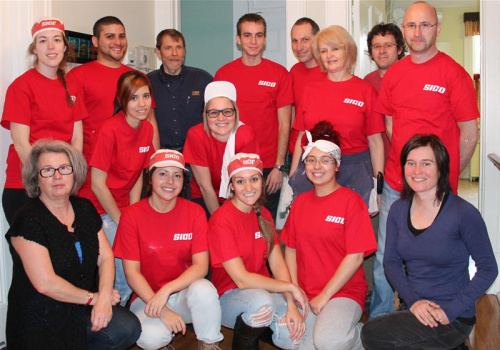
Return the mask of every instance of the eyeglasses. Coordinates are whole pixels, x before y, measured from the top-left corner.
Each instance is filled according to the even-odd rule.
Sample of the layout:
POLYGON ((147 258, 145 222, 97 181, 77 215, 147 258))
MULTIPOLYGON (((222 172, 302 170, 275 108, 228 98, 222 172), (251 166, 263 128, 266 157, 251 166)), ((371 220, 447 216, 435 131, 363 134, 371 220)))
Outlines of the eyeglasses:
POLYGON ((425 22, 418 24, 412 22, 410 23, 404 24, 403 27, 408 30, 414 30, 418 27, 420 31, 427 31, 438 24, 439 23, 432 24, 425 22))
POLYGON ((372 50, 376 50, 377 51, 381 49, 382 47, 387 50, 389 50, 397 46, 396 44, 390 43, 386 43, 384 44, 376 44, 371 46, 372 50))
POLYGON ((56 171, 57 171, 62 175, 69 175, 73 173, 73 167, 69 165, 61 165, 61 166, 57 168, 47 167, 44 168, 39 171, 40 176, 44 178, 49 178, 54 176, 56 171))
POLYGON ((215 109, 208 110, 207 109, 206 114, 208 117, 213 119, 218 118, 221 113, 225 117, 230 117, 234 116, 235 112, 235 109, 233 108, 226 108, 221 110, 215 109))
POLYGON ((306 158, 305 159, 304 161, 306 165, 314 165, 318 162, 324 167, 335 164, 335 160, 329 157, 324 156, 317 159, 315 157, 311 156, 310 156, 306 158))

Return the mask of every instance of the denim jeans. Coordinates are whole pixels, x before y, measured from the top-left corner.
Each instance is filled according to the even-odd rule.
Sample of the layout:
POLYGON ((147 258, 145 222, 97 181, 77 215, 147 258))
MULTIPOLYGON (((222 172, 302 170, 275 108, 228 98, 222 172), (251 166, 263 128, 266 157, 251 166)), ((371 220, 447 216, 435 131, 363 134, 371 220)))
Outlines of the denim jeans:
POLYGON ((135 315, 128 310, 120 306, 113 306, 113 316, 107 327, 103 328, 98 332, 92 332, 91 328, 90 313, 89 314, 87 322, 87 348, 90 350, 117 350, 126 349, 134 344, 135 344, 141 333, 141 324, 135 315))
MULTIPOLYGON (((198 339, 210 344, 216 342, 220 341, 224 338, 221 333, 221 309, 216 289, 211 282, 205 279, 201 279, 194 282, 187 288, 170 296, 167 303, 168 308, 180 315, 186 324, 192 323, 194 328, 195 333, 198 339)), ((164 324, 160 318, 151 318, 145 315, 144 311, 146 304, 140 298, 136 298, 132 304, 130 309, 140 320, 142 327, 142 333, 136 344, 146 350, 152 350, 161 348, 169 344, 172 340, 174 335, 164 324)))
POLYGON ((360 338, 362 325, 359 321, 362 315, 362 309, 360 305, 352 299, 346 298, 332 298, 324 307, 318 315, 313 314, 311 310, 306 319, 306 332, 301 342, 299 349, 310 350, 308 349, 327 350, 359 350, 363 349, 360 338))
MULTIPOLYGON (((128 286, 125 275, 121 259, 115 257, 115 277, 114 288, 119 292, 121 300, 120 301, 120 305, 125 306, 129 298, 132 293, 132 289, 128 286)), ((103 222, 103 227, 108 240, 111 246, 113 245, 117 230, 117 224, 113 220, 108 214, 102 214, 101 218, 103 222)))
POLYGON ((394 292, 386 278, 383 265, 383 261, 385 249, 386 233, 386 227, 389 210, 393 203, 401 197, 400 193, 390 187, 388 183, 384 181, 384 185, 379 213, 379 222, 377 240, 378 248, 376 252, 376 258, 373 265, 373 279, 374 287, 372 301, 370 307, 370 319, 394 312, 394 292))
POLYGON ((294 348, 295 344, 290 338, 290 333, 286 324, 285 317, 287 310, 287 304, 285 299, 281 293, 272 293, 259 289, 232 289, 223 294, 220 298, 220 302, 222 311, 222 325, 230 328, 234 328, 237 316, 242 314, 242 318, 245 324, 255 328, 266 327, 270 327, 273 333, 272 339, 274 344, 279 347, 285 349, 290 349, 294 348))
POLYGON ((364 347, 368 350, 418 350, 422 349, 429 350, 436 350, 440 349, 445 350, 452 349, 463 343, 468 337, 472 330, 473 326, 457 320, 445 326, 439 324, 437 327, 433 328, 423 325, 410 311, 399 311, 368 321, 364 326, 362 330, 362 340, 364 347))

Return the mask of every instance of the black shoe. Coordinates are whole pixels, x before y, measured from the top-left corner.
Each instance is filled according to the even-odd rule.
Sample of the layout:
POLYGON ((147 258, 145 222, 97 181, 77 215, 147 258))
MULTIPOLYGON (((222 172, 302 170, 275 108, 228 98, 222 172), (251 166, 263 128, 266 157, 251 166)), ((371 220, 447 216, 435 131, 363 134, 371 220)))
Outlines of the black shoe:
POLYGON ((237 318, 234 328, 234 332, 232 346, 232 350, 259 350, 259 339, 261 335, 268 327, 264 327, 254 328, 244 323, 241 314, 237 318))

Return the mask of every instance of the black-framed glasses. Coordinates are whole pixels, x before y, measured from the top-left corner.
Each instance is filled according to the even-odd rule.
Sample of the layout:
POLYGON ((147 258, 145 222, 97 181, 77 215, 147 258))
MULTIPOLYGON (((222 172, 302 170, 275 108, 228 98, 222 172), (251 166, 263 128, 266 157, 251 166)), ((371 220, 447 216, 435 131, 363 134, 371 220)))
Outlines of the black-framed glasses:
POLYGON ((327 166, 335 164, 335 160, 329 157, 325 156, 318 158, 318 159, 312 156, 309 156, 305 158, 304 162, 308 165, 314 165, 318 162, 323 166, 327 166))
POLYGON ((49 178, 54 176, 56 171, 57 171, 62 175, 69 175, 73 173, 73 167, 69 165, 61 165, 60 167, 56 168, 48 167, 42 168, 39 172, 40 176, 44 178, 49 178))
POLYGON ((438 24, 439 23, 432 24, 425 22, 418 24, 411 22, 406 24, 405 24, 402 26, 406 29, 414 31, 412 30, 414 30, 418 27, 420 31, 427 31, 438 24))
POLYGON ((372 50, 374 50, 379 51, 382 47, 386 50, 389 50, 397 46, 393 43, 385 43, 383 44, 376 44, 371 46, 372 50))
POLYGON ((221 110, 215 109, 207 110, 206 113, 208 117, 214 119, 218 117, 222 113, 223 116, 226 117, 230 117, 234 116, 235 112, 235 108, 226 108, 221 110))

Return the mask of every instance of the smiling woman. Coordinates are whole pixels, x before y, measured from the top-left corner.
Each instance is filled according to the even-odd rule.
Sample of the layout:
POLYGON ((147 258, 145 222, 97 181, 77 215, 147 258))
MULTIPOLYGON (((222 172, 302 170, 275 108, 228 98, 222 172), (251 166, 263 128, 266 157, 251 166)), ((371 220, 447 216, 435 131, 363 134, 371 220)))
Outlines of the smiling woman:
POLYGON ((191 166, 194 177, 191 183, 191 200, 203 206, 208 217, 217 209, 227 196, 228 190, 228 179, 227 168, 230 158, 239 152, 253 152, 258 153, 258 147, 253 129, 239 121, 238 109, 236 105, 236 89, 232 83, 225 81, 217 81, 207 85, 205 92, 205 106, 203 116, 203 123, 198 124, 189 130, 184 149, 186 160, 191 166))
POLYGON ((87 165, 82 155, 71 146, 61 141, 38 141, 33 146, 23 168, 23 180, 30 199, 27 205, 19 211, 6 235, 13 261, 13 275, 10 289, 6 331, 9 348, 18 349, 33 349, 43 347, 54 349, 95 349, 99 348, 124 349, 135 343, 140 334, 140 325, 136 317, 129 311, 117 305, 120 299, 117 291, 113 290, 114 268, 112 251, 102 228, 102 221, 89 200, 74 196, 86 179, 87 165))
MULTIPOLYGON (((91 189, 87 186, 79 194, 90 199, 97 209, 104 223, 104 229, 109 241, 113 244, 122 209, 140 200, 140 195, 142 187, 142 172, 147 165, 150 157, 155 151, 152 144, 153 134, 153 126, 146 120, 151 106, 151 85, 146 76, 136 70, 122 74, 119 80, 115 100, 115 105, 118 111, 114 117, 107 120, 92 141, 92 157, 90 161, 91 173, 91 189)), ((126 303, 132 291, 127 284, 120 259, 115 259, 116 275, 115 287, 119 290, 123 306, 126 303)))
POLYGON ((29 47, 28 52, 33 60, 34 67, 15 80, 7 90, 1 124, 5 128, 10 130, 13 143, 10 146, 7 161, 7 172, 5 187, 2 197, 3 208, 8 222, 12 223, 16 211, 28 201, 21 179, 21 171, 22 165, 26 160, 31 149, 31 144, 40 139, 47 138, 64 141, 71 144, 81 152, 83 143, 82 120, 87 116, 82 104, 82 99, 77 94, 76 85, 66 81, 65 71, 66 61, 68 54, 68 43, 64 34, 65 28, 60 20, 53 18, 37 21, 32 28, 33 41, 29 47))
POLYGON ((142 349, 158 349, 168 345, 176 334, 186 332, 186 324, 192 323, 199 341, 199 349, 220 349, 216 346, 223 339, 220 332, 221 316, 220 306, 215 288, 209 281, 204 278, 208 271, 209 258, 207 238, 207 224, 202 208, 198 205, 180 197, 187 171, 183 156, 179 151, 162 149, 157 151, 151 158, 149 164, 149 185, 147 198, 127 208, 121 217, 114 248, 115 255, 123 260, 127 281, 135 293, 130 308, 141 321, 142 333, 137 343, 142 349))

